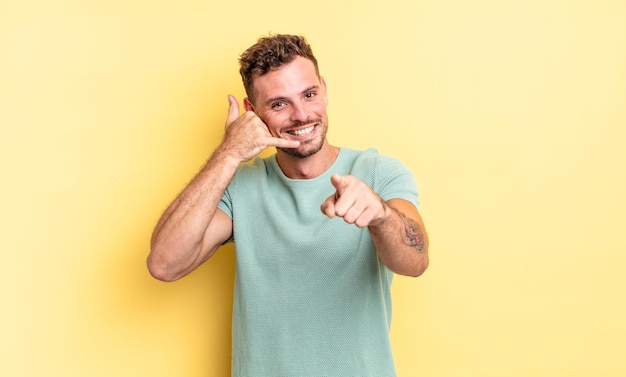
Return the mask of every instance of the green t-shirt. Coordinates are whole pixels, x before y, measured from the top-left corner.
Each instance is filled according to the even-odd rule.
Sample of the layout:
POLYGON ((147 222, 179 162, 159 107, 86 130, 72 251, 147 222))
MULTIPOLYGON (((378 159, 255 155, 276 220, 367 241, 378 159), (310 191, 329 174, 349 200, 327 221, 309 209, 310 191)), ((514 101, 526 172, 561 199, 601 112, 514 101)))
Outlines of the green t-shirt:
POLYGON ((339 217, 330 219, 321 212, 320 206, 335 190, 329 179, 332 174, 352 175, 364 181, 383 199, 402 198, 417 205, 417 189, 412 174, 397 160, 379 155, 375 149, 358 151, 342 148, 336 161, 325 173, 313 179, 296 180, 286 177, 278 166, 275 155, 241 165, 223 196, 219 208, 233 219, 233 239, 236 251, 236 274, 233 316, 233 346, 232 375, 238 377, 369 376, 376 377, 395 376, 389 336, 391 317, 391 303, 390 286, 393 275, 379 260, 368 230, 346 223, 339 217))

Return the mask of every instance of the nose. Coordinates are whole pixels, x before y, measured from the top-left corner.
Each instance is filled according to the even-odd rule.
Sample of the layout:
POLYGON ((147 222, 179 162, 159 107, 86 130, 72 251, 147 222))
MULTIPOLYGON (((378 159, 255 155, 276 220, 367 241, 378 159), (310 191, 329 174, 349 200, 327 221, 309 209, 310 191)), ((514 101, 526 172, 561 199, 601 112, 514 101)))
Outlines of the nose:
POLYGON ((292 103, 290 118, 291 121, 297 121, 304 122, 307 120, 307 116, 304 104, 303 105, 300 101, 296 101, 292 103))

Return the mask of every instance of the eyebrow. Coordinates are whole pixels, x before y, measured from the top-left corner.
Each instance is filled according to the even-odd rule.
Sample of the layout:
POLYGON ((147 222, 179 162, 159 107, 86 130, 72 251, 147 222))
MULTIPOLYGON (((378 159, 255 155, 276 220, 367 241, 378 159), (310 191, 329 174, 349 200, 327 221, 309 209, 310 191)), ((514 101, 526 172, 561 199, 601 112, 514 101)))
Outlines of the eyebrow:
MULTIPOLYGON (((279 96, 268 99, 269 100, 265 101, 265 105, 267 106, 271 104, 273 102, 281 100, 285 100, 288 98, 283 96, 282 96, 279 96)), ((320 87, 321 86, 316 84, 309 87, 302 91, 301 94, 304 94, 313 90, 318 90, 320 87)))

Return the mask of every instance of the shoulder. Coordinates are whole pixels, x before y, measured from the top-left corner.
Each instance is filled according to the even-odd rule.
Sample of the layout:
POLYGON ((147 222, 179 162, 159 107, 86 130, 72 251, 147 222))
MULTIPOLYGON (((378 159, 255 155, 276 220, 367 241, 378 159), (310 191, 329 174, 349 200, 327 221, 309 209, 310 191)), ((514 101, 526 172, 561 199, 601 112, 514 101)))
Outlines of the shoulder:
POLYGON ((370 148, 362 151, 356 151, 357 154, 352 167, 350 174, 362 180, 384 199, 399 198, 407 200, 417 205, 418 201, 418 192, 416 183, 413 175, 405 165, 399 159, 386 155, 380 154, 378 150, 374 148, 370 148))
POLYGON ((270 175, 272 171, 273 167, 276 163, 275 155, 271 155, 271 156, 263 158, 259 157, 254 158, 252 161, 245 163, 241 164, 238 168, 235 174, 235 179, 245 179, 243 180, 252 179, 258 179, 270 175))
POLYGON ((362 170, 368 172, 368 171, 377 175, 384 174, 382 175, 392 174, 403 174, 408 173, 410 174, 404 164, 397 159, 393 157, 381 154, 379 152, 376 148, 368 148, 368 149, 361 151, 350 150, 354 157, 353 169, 356 171, 362 170))
POLYGON ((248 195, 251 191, 253 192, 274 179, 276 175, 273 166, 273 156, 263 158, 257 157, 251 161, 241 164, 237 169, 226 190, 225 194, 230 197, 244 195, 248 195))

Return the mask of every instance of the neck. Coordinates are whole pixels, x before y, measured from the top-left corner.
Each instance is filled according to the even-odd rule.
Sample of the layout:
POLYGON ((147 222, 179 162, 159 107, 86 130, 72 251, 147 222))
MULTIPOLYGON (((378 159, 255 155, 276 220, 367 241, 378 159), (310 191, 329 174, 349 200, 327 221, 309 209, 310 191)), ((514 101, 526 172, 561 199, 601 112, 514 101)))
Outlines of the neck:
POLYGON ((281 169, 286 176, 292 179, 312 179, 324 173, 335 161, 341 148, 330 145, 325 139, 323 146, 317 153, 305 158, 292 156, 282 151, 277 150, 277 160, 281 169))

